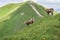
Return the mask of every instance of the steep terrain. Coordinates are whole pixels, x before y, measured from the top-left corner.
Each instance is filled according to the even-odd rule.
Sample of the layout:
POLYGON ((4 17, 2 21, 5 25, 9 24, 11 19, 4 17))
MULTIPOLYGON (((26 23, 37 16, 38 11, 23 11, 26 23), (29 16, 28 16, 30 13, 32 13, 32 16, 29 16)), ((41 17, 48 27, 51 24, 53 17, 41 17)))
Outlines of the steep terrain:
POLYGON ((19 8, 17 7, 21 5, 19 4, 9 4, 0 8, 0 16, 1 16, 5 15, 9 13, 13 10, 19 8))
POLYGON ((34 24, 27 27, 26 27, 19 32, 18 32, 15 34, 7 36, 2 37, 2 39, 0 40, 60 40, 60 17, 59 19, 60 15, 60 14, 58 15, 57 15, 53 17, 51 17, 51 16, 46 18, 40 19, 38 20, 40 21, 35 21, 35 23, 34 24))
MULTIPOLYGON (((35 21, 39 20, 40 18, 42 18, 37 15, 36 12, 31 8, 30 5, 28 4, 28 2, 22 3, 21 5, 20 4, 18 4, 18 8, 14 11, 9 14, 8 17, 5 18, 8 18, 9 17, 9 19, 4 20, 2 22, 0 22, 0 37, 4 37, 10 35, 16 34, 18 32, 21 31, 23 28, 27 27, 26 24, 24 24, 24 21, 25 21, 33 17, 35 18, 35 21)), ((44 7, 41 6, 42 6, 35 3, 32 3, 39 12, 40 13, 45 17, 47 16, 47 13, 45 11, 44 7)), ((6 15, 8 12, 12 10, 14 10, 15 5, 14 7, 11 5, 11 7, 13 7, 12 9, 10 10, 10 9, 8 9, 9 11, 6 10, 7 9, 7 6, 6 9, 2 10, 5 11, 6 10, 6 15)), ((5 14, 4 14, 5 12, 3 14, 5 15, 5 14)), ((9 7, 10 7, 10 6, 9 7)), ((2 15, 2 14, 1 15, 2 15)), ((3 19, 4 19, 4 18, 3 19)))
POLYGON ((19 8, 21 4, 9 4, 0 8, 0 22, 5 20, 9 18, 8 16, 13 12, 16 10, 18 9, 16 8, 19 8))
POLYGON ((3 37, 3 40, 60 40, 60 17, 59 19, 60 15, 60 14, 58 15, 57 15, 53 17, 49 17, 41 19, 40 19, 34 23, 34 24, 24 28, 24 29, 19 32, 16 33, 16 34, 3 37))
POLYGON ((41 15, 43 15, 43 18, 39 17, 37 14, 32 8, 29 4, 28 2, 25 2, 25 3, 19 3, 19 4, 10 4, 5 6, 1 8, 0 8, 0 40, 60 40, 60 18, 59 17, 60 17, 60 14, 57 15, 55 15, 57 12, 54 12, 55 14, 54 15, 56 16, 49 16, 47 14, 45 11, 44 7, 40 5, 38 5, 37 3, 34 3, 35 2, 31 3, 41 15), (29 20, 30 18, 34 17, 35 19, 34 23, 28 26, 25 24, 24 23, 26 20, 29 20))

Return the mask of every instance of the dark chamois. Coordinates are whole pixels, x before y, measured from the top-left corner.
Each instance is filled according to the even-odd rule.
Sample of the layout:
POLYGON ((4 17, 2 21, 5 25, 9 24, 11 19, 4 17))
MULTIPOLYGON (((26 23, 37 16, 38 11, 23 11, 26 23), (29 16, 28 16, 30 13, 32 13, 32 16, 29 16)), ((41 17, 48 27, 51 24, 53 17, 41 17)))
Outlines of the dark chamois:
POLYGON ((52 8, 48 8, 44 10, 48 13, 46 14, 50 14, 50 12, 53 16, 53 13, 54 9, 52 8))
POLYGON ((34 23, 34 18, 31 18, 31 19, 24 22, 28 27, 29 25, 34 23))

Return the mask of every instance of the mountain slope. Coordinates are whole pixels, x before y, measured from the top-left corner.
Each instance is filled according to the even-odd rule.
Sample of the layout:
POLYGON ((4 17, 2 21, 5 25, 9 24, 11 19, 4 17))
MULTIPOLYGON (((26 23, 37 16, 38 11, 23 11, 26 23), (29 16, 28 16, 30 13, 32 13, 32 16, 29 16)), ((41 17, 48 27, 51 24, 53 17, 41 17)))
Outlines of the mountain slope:
MULTIPOLYGON (((0 23, 0 37, 7 36, 8 35, 12 35, 20 31, 22 30, 20 29, 24 29, 22 28, 26 27, 26 24, 24 24, 24 20, 25 21, 33 17, 35 18, 35 22, 36 21, 40 18, 30 6, 27 2, 23 4, 19 7, 19 8, 10 14, 10 18, 0 23)), ((33 4, 43 16, 48 16, 47 15, 47 14, 45 11, 44 7, 43 7, 40 5, 33 3, 33 4), (41 11, 42 11, 42 12, 41 13, 41 11), (43 13, 44 13, 44 14, 43 15, 43 13), (45 15, 45 14, 46 14, 46 15, 45 15)))
POLYGON ((13 12, 16 10, 18 10, 16 9, 20 7, 20 4, 9 4, 0 8, 0 22, 4 20, 5 20, 10 18, 8 16, 13 12))
POLYGON ((2 16, 8 14, 8 13, 16 8, 19 8, 17 7, 21 5, 19 4, 9 4, 0 8, 0 16, 2 16))
POLYGON ((16 34, 2 37, 3 39, 4 40, 60 40, 60 17, 59 19, 60 15, 60 14, 58 15, 57 15, 53 17, 46 17, 48 18, 39 19, 39 21, 36 21, 34 24, 24 28, 24 29, 19 32, 16 33, 16 34))

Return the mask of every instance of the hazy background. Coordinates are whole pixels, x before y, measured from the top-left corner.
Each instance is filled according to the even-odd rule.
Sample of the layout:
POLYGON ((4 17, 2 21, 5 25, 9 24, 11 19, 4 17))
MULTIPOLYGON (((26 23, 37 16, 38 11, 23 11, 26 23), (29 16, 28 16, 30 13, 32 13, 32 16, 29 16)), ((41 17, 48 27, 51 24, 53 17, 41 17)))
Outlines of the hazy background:
MULTIPOLYGON (((60 11, 60 0, 32 0, 34 1, 40 4, 41 4, 46 7, 51 7, 58 11, 59 13, 60 11)), ((0 7, 1 7, 9 3, 17 3, 22 2, 27 0, 0 0, 0 7)))

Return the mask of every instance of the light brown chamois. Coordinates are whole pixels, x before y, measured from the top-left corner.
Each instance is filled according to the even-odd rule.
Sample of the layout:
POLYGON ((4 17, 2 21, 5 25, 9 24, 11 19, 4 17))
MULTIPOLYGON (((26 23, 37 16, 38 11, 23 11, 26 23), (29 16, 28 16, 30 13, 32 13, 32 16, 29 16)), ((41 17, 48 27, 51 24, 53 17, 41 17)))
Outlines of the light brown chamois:
POLYGON ((29 25, 34 23, 34 18, 30 18, 32 19, 25 21, 25 23, 28 27, 29 25))

